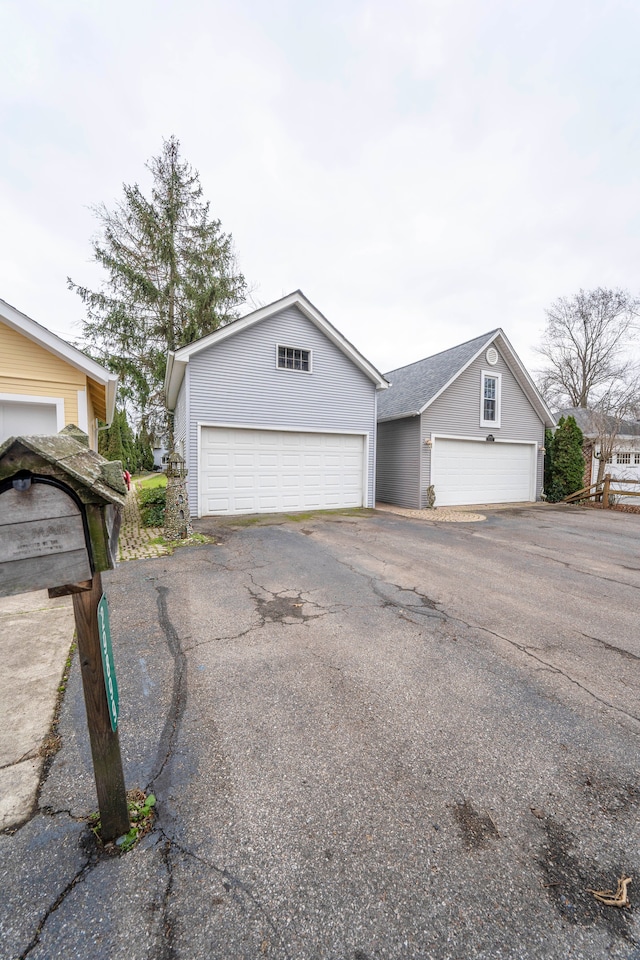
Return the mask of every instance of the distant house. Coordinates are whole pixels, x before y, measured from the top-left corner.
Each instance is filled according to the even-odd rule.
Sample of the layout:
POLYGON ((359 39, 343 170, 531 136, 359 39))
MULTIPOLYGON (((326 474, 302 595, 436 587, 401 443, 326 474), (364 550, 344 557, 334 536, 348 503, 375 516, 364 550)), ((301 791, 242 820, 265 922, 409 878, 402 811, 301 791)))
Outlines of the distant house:
POLYGON ((175 446, 187 461, 190 510, 195 516, 290 511, 375 505, 376 398, 387 386, 387 381, 299 290, 276 302, 255 311, 168 355, 165 389, 168 408, 174 412, 175 446))
POLYGON ((468 504, 531 501, 539 497, 543 486, 544 428, 554 424, 554 418, 501 328, 435 355, 384 374, 392 386, 378 397, 377 496, 380 501, 412 508, 427 507, 427 489, 433 485, 437 506, 468 504))
MULTIPOLYGON (((605 472, 617 479, 636 480, 640 486, 640 421, 618 421, 613 417, 603 415, 589 409, 572 407, 559 410, 556 415, 556 420, 563 416, 573 416, 582 431, 584 439, 585 468, 585 485, 593 484, 597 480, 600 458, 604 455, 606 462, 605 472), (604 446, 610 448, 603 450, 601 440, 604 440, 604 446)), ((638 503, 637 498, 626 498, 631 502, 638 503)))
POLYGON ((118 378, 86 355, 4 301, 0 299, 0 444, 10 436, 54 434, 69 424, 75 424, 88 434, 91 449, 97 450, 97 418, 109 424, 113 416, 118 378))

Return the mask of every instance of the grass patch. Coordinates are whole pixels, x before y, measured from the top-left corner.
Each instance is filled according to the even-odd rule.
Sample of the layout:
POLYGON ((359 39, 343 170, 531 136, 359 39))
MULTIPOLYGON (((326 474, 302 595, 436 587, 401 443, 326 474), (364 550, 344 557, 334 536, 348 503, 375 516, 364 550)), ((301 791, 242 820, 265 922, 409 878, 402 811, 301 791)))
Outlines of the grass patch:
POLYGON ((145 490, 166 487, 167 481, 167 477, 165 473, 159 472, 151 475, 142 480, 136 481, 136 487, 140 490, 145 490))
POLYGON ((170 554, 176 547, 200 544, 208 544, 217 542, 215 538, 210 536, 194 532, 190 537, 180 540, 168 540, 162 535, 157 536, 149 541, 150 544, 168 547, 170 554))
POLYGON ((193 545, 196 544, 200 544, 217 543, 216 538, 195 532, 188 538, 175 541, 164 541, 167 545, 176 547, 193 545))
POLYGON ((249 527, 255 525, 267 525, 282 524, 286 522, 307 522, 316 518, 323 519, 346 517, 367 518, 375 515, 373 508, 353 507, 354 508, 323 509, 287 514, 283 513, 263 514, 254 514, 246 516, 237 516, 225 517, 224 515, 216 516, 216 520, 222 524, 234 527, 249 527))

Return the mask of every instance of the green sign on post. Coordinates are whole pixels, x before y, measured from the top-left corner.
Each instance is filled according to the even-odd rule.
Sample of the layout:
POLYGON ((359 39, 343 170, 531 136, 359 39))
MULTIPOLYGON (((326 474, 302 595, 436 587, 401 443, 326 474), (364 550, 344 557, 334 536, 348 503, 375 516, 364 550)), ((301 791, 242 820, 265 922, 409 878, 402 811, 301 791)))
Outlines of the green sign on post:
POLYGON ((112 731, 116 732, 119 712, 119 699, 112 647, 107 603, 106 596, 102 594, 97 610, 98 624, 104 679, 112 731))

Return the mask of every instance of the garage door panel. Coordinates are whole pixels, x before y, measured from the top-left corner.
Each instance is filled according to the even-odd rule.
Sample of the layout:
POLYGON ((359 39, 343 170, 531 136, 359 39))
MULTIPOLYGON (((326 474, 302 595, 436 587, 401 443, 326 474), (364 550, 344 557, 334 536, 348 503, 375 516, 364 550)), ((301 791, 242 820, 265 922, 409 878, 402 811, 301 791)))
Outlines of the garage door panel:
POLYGON ((520 443, 492 443, 445 439, 436 439, 432 454, 432 475, 436 496, 436 506, 482 503, 519 502, 531 500, 535 495, 535 445, 520 443))
POLYGON ((229 513, 272 512, 347 506, 359 506, 363 504, 364 438, 360 435, 343 435, 300 433, 281 431, 203 427, 201 433, 200 515, 229 513))
POLYGON ((55 404, 31 402, 22 402, 10 400, 0 401, 0 443, 11 436, 28 435, 53 435, 58 432, 57 411, 55 404))

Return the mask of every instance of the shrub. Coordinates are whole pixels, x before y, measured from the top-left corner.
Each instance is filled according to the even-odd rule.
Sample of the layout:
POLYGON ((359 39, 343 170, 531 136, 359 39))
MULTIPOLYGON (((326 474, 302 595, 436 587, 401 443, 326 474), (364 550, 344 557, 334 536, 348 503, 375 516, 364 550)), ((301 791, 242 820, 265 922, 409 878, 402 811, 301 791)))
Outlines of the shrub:
POLYGON ((146 527, 161 527, 164 523, 164 519, 166 503, 166 487, 154 487, 140 490, 138 494, 140 510, 143 525, 146 527))
POLYGON ((545 491, 549 500, 556 503, 584 486, 585 463, 582 446, 583 442, 583 435, 574 418, 570 416, 560 418, 551 444, 550 487, 545 491))

